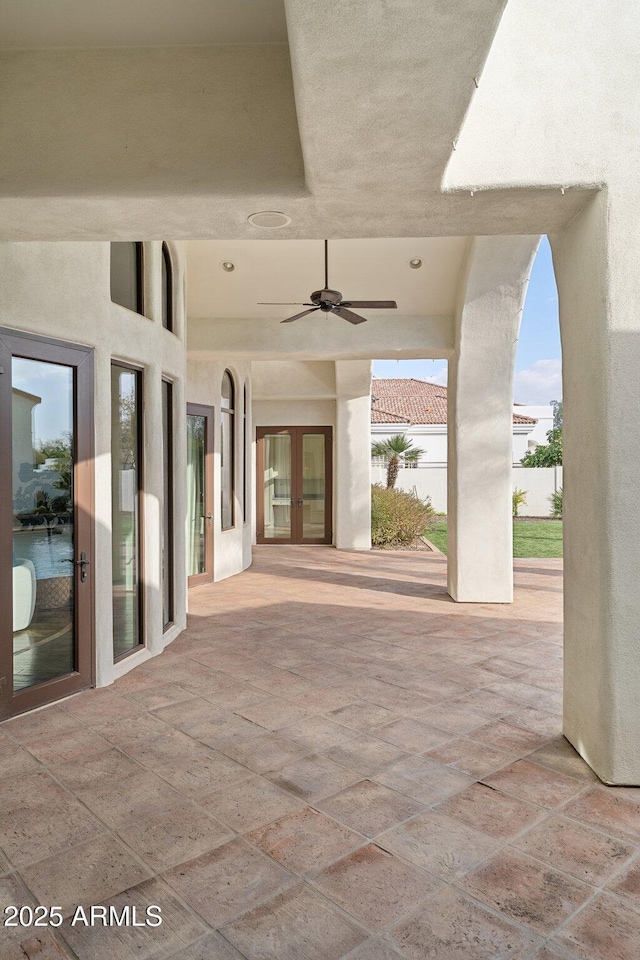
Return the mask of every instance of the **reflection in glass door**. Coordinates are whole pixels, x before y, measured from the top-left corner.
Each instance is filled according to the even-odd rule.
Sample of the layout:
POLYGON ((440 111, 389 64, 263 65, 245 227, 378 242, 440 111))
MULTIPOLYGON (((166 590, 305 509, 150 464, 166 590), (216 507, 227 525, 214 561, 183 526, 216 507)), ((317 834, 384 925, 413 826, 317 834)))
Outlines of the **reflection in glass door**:
POLYGON ((258 492, 257 515, 257 538, 259 543, 331 543, 331 457, 332 427, 277 427, 257 429, 257 476, 263 478, 258 492))
POLYGON ((90 685, 92 624, 90 566, 91 532, 90 472, 91 468, 91 387, 88 368, 79 373, 84 360, 91 366, 91 355, 85 351, 0 332, 0 358, 5 375, 0 378, 0 420, 2 427, 0 445, 2 497, 0 603, 3 613, 0 638, 1 674, 11 681, 2 685, 2 714, 11 715, 90 685))
POLYGON ((140 504, 142 439, 141 432, 142 372, 119 363, 113 363, 111 368, 112 508, 112 587, 114 660, 126 655, 144 643, 142 620, 141 548, 142 536, 140 504))
POLYGON ((12 393, 13 463, 12 478, 14 523, 12 568, 14 651, 14 691, 72 672, 75 664, 73 559, 74 555, 73 488, 72 474, 74 385, 72 367, 14 357, 12 361, 12 393))
POLYGON ((213 463, 213 408, 189 403, 187 409, 187 509, 188 527, 187 550, 187 571, 190 586, 210 581, 213 575, 213 463))
POLYGON ((264 537, 271 540, 282 539, 290 542, 292 535, 292 452, 291 436, 287 433, 277 434, 266 433, 263 438, 264 459, 262 468, 263 482, 264 537))

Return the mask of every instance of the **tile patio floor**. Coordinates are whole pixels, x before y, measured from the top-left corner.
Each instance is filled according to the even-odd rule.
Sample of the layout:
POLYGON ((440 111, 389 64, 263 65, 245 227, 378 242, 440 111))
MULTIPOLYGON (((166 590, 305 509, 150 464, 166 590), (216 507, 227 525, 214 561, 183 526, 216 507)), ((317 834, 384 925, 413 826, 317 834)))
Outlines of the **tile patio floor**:
POLYGON ((445 559, 422 553, 343 554, 328 548, 261 547, 249 573, 192 591, 189 630, 164 653, 104 690, 93 690, 0 727, 0 882, 3 903, 86 904, 161 905, 165 923, 158 929, 62 927, 58 932, 2 930, 1 960, 77 958, 81 960, 340 960, 576 960, 636 960, 640 955, 640 789, 605 789, 560 734, 561 646, 561 561, 516 561, 517 595, 513 606, 455 605, 445 596, 445 559))

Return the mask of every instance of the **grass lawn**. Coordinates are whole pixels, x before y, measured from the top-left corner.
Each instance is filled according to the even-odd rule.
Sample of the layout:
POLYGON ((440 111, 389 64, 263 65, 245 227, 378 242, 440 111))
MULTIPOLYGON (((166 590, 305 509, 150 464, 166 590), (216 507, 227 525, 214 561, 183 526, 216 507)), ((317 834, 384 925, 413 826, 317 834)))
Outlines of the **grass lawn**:
MULTIPOLYGON (((557 520, 523 521, 515 520, 513 526, 514 531, 513 540, 513 555, 517 558, 559 558, 563 556, 562 522, 557 520)), ((445 518, 436 518, 429 530, 428 537, 445 555, 447 551, 446 535, 447 531, 447 522, 445 518)))

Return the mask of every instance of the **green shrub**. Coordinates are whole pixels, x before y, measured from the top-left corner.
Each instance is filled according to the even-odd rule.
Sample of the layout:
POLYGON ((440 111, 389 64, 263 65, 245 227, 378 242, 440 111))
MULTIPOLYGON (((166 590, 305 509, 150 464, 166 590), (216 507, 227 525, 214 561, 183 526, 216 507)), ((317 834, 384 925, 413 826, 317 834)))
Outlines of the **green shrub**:
POLYGON ((519 488, 514 488, 512 496, 512 509, 514 517, 518 517, 520 507, 526 505, 526 491, 519 488))
POLYGON ((430 500, 421 500, 410 493, 400 490, 374 485, 372 489, 372 545, 377 546, 400 546, 413 544, 418 537, 425 534, 434 515, 430 500))
POLYGON ((552 516, 555 518, 562 519, 563 515, 563 489, 560 488, 549 497, 552 508, 552 516))

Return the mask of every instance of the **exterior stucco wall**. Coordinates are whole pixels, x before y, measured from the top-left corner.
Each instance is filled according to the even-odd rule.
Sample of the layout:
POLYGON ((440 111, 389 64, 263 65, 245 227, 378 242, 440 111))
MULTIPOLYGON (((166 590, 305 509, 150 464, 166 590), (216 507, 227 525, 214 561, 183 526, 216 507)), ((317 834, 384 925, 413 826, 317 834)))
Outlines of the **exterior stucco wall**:
MULTIPOLYGON (((340 549, 370 549, 370 407, 371 361, 341 361, 253 361, 252 368, 254 384, 253 420, 254 426, 333 426, 333 543, 340 549)), ((256 485, 260 486, 260 478, 256 478, 256 485)))
POLYGON ((449 362, 448 406, 448 590, 454 600, 466 602, 511 602, 513 597, 512 535, 513 381, 516 345, 527 283, 539 238, 538 237, 476 237, 470 246, 466 279, 461 288, 457 322, 457 342, 455 355, 449 362))
POLYGON ((248 439, 246 453, 243 448, 244 387, 247 386, 247 438, 252 437, 251 414, 251 368, 248 362, 221 359, 214 361, 187 361, 187 402, 207 405, 214 408, 213 507, 213 558, 214 580, 218 581, 238 573, 247 568, 251 562, 251 538, 253 503, 253 493, 250 485, 246 503, 246 518, 243 514, 243 493, 245 481, 245 469, 251 471, 252 456, 248 439), (220 402, 222 379, 226 369, 232 374, 235 390, 235 426, 234 465, 235 487, 234 523, 232 528, 223 530, 221 520, 221 409, 220 402))
MULTIPOLYGON (((562 467, 529 469, 514 465, 512 469, 512 488, 524 489, 526 496, 526 502, 519 510, 520 517, 550 517, 552 511, 550 500, 551 495, 562 487, 562 467)), ((399 469, 396 488, 414 493, 422 499, 429 498, 434 509, 439 513, 447 513, 447 465, 431 464, 419 469, 399 469)), ((372 482, 386 485, 386 469, 380 466, 372 465, 372 482)))
POLYGON ((172 244, 175 334, 161 327, 161 242, 144 244, 146 318, 110 301, 110 245, 106 243, 34 243, 0 244, 0 326, 94 348, 95 519, 95 556, 92 562, 95 594, 96 682, 100 687, 161 650, 185 627, 186 587, 184 573, 184 525, 176 519, 184 517, 185 423, 180 413, 184 405, 185 356, 183 334, 185 321, 183 261, 180 249, 172 244), (146 648, 113 665, 112 635, 111 538, 111 361, 115 358, 132 364, 142 369, 144 409, 143 426, 144 488, 142 507, 144 514, 144 567, 146 648), (164 375, 174 382, 174 538, 176 558, 175 583, 175 623, 164 635, 162 629, 160 520, 163 500, 161 380, 164 375))
MULTIPOLYGON (((431 425, 371 424, 372 441, 384 440, 399 433, 403 434, 412 441, 414 446, 424 451, 421 462, 432 464, 447 462, 447 429, 445 424, 431 425)), ((513 426, 513 448, 512 455, 514 464, 518 464, 529 448, 530 441, 539 436, 541 431, 536 429, 538 425, 524 425, 518 424, 513 426)), ((537 442, 545 442, 543 433, 543 439, 537 442)), ((534 416, 527 412, 526 416, 534 416)), ((544 429, 550 429, 549 425, 544 429)))

